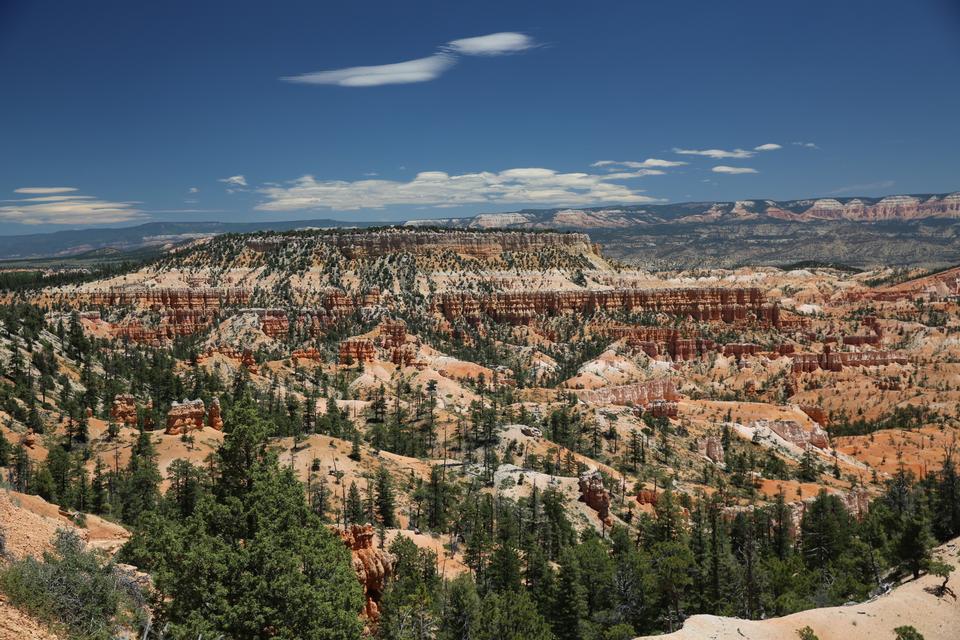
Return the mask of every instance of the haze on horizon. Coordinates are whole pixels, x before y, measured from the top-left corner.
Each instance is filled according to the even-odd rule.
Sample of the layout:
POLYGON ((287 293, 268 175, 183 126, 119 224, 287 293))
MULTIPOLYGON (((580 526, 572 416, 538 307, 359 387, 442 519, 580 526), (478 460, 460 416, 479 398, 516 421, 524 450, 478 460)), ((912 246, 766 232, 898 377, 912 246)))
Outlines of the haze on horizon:
POLYGON ((946 192, 959 189, 960 89, 953 80, 960 61, 960 10, 950 0, 777 3, 749 1, 730 5, 705 2, 550 4, 373 3, 361 9, 304 2, 270 6, 259 3, 56 3, 43 0, 0 4, 0 72, 8 98, 0 103, 4 131, 0 169, 0 234, 12 234, 169 220, 289 220, 326 218, 361 221, 461 216, 526 208, 721 200, 946 192))

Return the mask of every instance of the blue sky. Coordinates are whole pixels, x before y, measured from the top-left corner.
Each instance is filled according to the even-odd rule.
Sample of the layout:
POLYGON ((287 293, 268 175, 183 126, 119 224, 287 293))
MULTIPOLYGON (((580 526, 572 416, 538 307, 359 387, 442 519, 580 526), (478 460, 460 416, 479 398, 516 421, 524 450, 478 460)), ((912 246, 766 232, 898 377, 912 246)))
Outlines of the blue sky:
POLYGON ((281 220, 317 218, 380 220, 454 216, 531 207, 699 200, 942 192, 960 189, 960 10, 953 0, 878 0, 695 2, 273 2, 7 2, 0 11, 0 233, 23 233, 106 224, 113 226, 155 220, 281 220))

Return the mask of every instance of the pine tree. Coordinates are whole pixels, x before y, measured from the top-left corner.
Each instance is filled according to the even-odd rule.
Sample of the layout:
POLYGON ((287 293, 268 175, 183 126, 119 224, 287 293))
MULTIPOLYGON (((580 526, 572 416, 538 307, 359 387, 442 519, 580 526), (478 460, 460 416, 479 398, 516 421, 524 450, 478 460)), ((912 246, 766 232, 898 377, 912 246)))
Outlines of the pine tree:
POLYGON ((469 640, 477 637, 477 629, 480 623, 480 601, 474 581, 469 574, 465 573, 458 576, 449 582, 444 606, 437 633, 437 640, 469 640))
POLYGON ((395 507, 395 500, 394 491, 391 478, 385 467, 381 466, 377 471, 375 480, 376 484, 376 514, 379 520, 385 528, 391 528, 397 526, 395 507))
POLYGON ((933 524, 933 530, 938 539, 943 540, 949 539, 960 534, 960 479, 951 450, 945 457, 942 469, 934 491, 933 506, 934 519, 933 524))
POLYGON ((109 498, 104 476, 104 465, 101 458, 97 456, 95 462, 94 471, 91 486, 91 509, 94 514, 105 514, 109 502, 109 498))
POLYGON ((581 580, 579 563, 571 548, 565 547, 561 553, 555 591, 550 620, 554 633, 558 640, 580 640, 584 637, 583 628, 583 621, 588 612, 586 595, 581 580))
POLYGON ((159 497, 159 489, 161 478, 157 465, 156 455, 149 432, 141 430, 135 443, 131 450, 131 455, 121 487, 121 510, 123 521, 129 523, 135 523, 140 515, 155 508, 159 497))
POLYGON ((345 512, 344 516, 347 524, 362 524, 366 519, 366 511, 364 507, 360 492, 355 483, 351 482, 349 489, 345 506, 345 512))
POLYGON ((351 451, 348 457, 355 461, 361 461, 360 435, 358 431, 354 431, 352 438, 352 442, 351 451))
POLYGON ((494 550, 487 571, 487 577, 491 588, 501 592, 515 592, 520 590, 521 584, 521 571, 519 558, 515 550, 505 541, 501 540, 494 550))
POLYGON ((10 464, 11 453, 13 448, 1 430, 0 432, 0 467, 4 467, 10 464))

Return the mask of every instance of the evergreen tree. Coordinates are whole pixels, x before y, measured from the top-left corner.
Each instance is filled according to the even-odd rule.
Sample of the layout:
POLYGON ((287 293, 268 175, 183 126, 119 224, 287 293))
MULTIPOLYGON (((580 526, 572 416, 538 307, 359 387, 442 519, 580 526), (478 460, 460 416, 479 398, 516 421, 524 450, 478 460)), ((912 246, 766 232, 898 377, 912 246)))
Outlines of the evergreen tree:
POLYGON ((579 563, 572 549, 566 546, 561 553, 559 561, 560 568, 557 576, 555 593, 549 619, 555 635, 558 640, 581 640, 584 636, 583 621, 588 612, 586 595, 582 582, 579 563))
POLYGON ((123 521, 129 523, 135 523, 140 515, 155 508, 159 497, 159 489, 161 478, 157 465, 156 455, 149 432, 141 430, 136 441, 133 445, 125 476, 120 486, 121 512, 123 521))
POLYGON ((390 528, 397 526, 394 491, 391 478, 385 467, 381 466, 377 471, 375 480, 376 486, 376 514, 383 527, 390 528))
POLYGON ((360 524, 366 521, 366 511, 363 504, 359 490, 354 482, 351 482, 346 500, 344 517, 347 524, 360 524))
POLYGON ((9 465, 13 448, 8 440, 1 430, 0 432, 0 467, 4 467, 9 465))

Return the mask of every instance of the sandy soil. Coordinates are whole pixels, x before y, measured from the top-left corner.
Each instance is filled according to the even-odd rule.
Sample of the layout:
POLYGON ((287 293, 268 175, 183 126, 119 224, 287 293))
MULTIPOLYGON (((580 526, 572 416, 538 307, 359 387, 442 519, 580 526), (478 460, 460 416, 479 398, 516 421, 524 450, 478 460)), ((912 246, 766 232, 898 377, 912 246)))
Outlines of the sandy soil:
POLYGON ((57 640, 64 637, 53 633, 44 625, 33 618, 25 614, 7 602, 5 598, 0 593, 0 640, 57 640))

